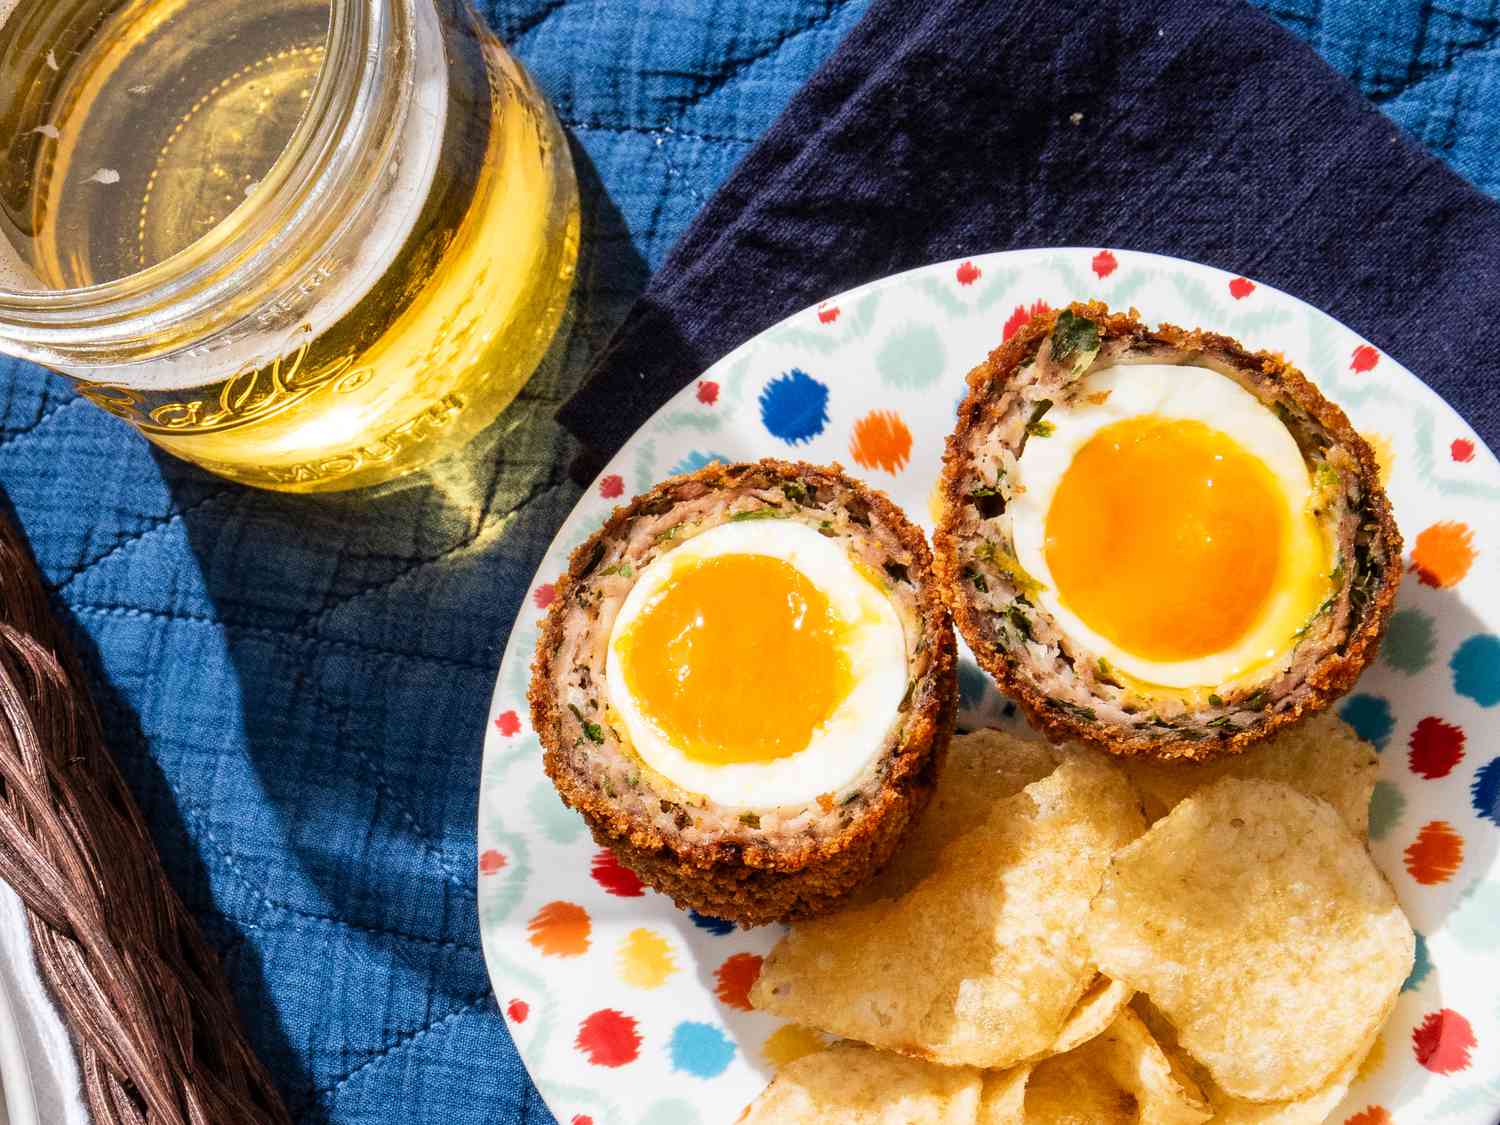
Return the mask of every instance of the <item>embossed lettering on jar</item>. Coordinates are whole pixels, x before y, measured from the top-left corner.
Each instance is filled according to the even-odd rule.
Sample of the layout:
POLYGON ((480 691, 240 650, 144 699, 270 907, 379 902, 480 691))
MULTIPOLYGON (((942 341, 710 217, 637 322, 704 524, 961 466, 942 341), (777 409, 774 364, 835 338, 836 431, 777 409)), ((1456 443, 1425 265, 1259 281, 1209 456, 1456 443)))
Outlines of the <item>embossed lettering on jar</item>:
POLYGON ((0 348, 73 377, 82 393, 169 451, 220 474, 263 487, 300 491, 340 490, 389 480, 455 450, 496 417, 536 369, 563 316, 577 257, 578 203, 571 161, 556 120, 526 75, 462 0, 273 0, 246 6, 211 0, 0 0, 0 231, 0 348))

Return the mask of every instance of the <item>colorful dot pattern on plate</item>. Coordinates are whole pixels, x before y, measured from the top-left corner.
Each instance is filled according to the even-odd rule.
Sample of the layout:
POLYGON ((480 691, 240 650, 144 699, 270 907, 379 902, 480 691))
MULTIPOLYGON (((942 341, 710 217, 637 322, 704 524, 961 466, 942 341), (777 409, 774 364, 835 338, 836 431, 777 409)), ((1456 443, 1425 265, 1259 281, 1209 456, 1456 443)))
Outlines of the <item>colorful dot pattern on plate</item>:
MULTIPOLYGON (((1080 297, 1136 307, 1148 321, 1204 325, 1287 355, 1348 412, 1356 428, 1375 442, 1407 544, 1408 571, 1381 655, 1338 709, 1381 753, 1381 774, 1371 803, 1371 846, 1420 934, 1418 959, 1378 1047, 1331 1121, 1350 1125, 1493 1125, 1500 1113, 1500 867, 1500 466, 1467 426, 1397 362, 1331 319, 1255 280, 1116 247, 984 255, 934 266, 832 297, 771 329, 702 373, 636 434, 585 493, 539 568, 502 662, 487 726, 478 831, 479 911, 485 950, 502 1017, 558 1120, 610 1125, 704 1125, 732 1121, 782 1064, 820 1045, 817 1033, 748 1010, 748 991, 780 928, 745 931, 721 920, 678 910, 599 847, 547 783, 524 696, 532 647, 569 553, 623 501, 665 476, 712 462, 771 456, 843 463, 930 528, 930 494, 967 371, 1033 317, 1080 297)), ((961 668, 961 724, 1010 725, 1016 714, 966 658, 961 668)))

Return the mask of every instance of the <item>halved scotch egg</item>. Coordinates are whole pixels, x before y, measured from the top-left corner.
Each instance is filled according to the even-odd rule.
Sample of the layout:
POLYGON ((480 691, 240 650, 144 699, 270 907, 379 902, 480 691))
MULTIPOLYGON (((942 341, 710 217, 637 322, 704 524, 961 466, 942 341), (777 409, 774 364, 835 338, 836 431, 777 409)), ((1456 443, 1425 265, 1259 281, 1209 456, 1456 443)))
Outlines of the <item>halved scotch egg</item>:
POLYGON ((544 765, 564 801, 583 815, 596 839, 643 879, 689 909, 751 925, 826 911, 885 862, 930 797, 952 728, 956 702, 955 641, 922 533, 885 497, 833 469, 765 461, 708 468, 665 482, 615 512, 604 527, 575 552, 538 642, 530 694, 534 725, 544 746, 544 765))
POLYGON ((1090 302, 1037 318, 975 369, 944 459, 935 547, 938 572, 957 624, 982 665, 1050 738, 1082 740, 1115 753, 1197 758, 1238 750, 1338 698, 1377 651, 1401 575, 1401 541, 1370 450, 1339 409, 1278 355, 1248 352, 1227 336, 1166 326, 1152 332, 1136 318, 1090 302))

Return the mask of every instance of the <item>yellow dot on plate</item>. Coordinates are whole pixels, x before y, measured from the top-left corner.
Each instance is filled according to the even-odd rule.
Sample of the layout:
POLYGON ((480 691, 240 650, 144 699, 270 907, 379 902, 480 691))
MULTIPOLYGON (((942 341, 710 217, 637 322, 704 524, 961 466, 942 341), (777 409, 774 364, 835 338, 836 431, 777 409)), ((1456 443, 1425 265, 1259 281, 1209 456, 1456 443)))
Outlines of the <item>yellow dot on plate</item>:
POLYGON ((620 947, 618 958, 619 975, 625 983, 643 989, 654 989, 662 985, 678 968, 667 940, 654 931, 638 928, 629 933, 620 947))
POLYGON ((942 482, 940 477, 933 485, 928 495, 928 511, 931 522, 935 527, 940 523, 944 511, 942 482))
POLYGON ((826 1045, 824 1038, 811 1029, 795 1024, 786 1024, 771 1033, 764 1042, 762 1049, 767 1060, 778 1069, 795 1060, 823 1049, 826 1045))
POLYGON ((1372 432, 1361 435, 1371 448, 1376 460, 1379 479, 1383 486, 1388 484, 1393 466, 1395 455, 1391 440, 1386 434, 1372 432))
POLYGON ((1385 1060, 1386 1048, 1385 1040, 1383 1035, 1378 1035, 1365 1059, 1360 1065, 1357 1072, 1356 1081, 1362 1082, 1374 1074, 1382 1065, 1385 1060))

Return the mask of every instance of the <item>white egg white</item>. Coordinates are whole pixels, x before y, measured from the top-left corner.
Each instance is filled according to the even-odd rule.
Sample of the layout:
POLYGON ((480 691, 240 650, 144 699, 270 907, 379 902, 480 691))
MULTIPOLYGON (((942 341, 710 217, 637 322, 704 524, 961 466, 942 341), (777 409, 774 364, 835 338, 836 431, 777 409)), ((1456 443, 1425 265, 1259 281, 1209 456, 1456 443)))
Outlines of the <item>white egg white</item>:
MULTIPOLYGON (((1057 487, 1079 451, 1101 428, 1132 418, 1147 415, 1196 420, 1226 434, 1269 469, 1278 484, 1290 516, 1300 520, 1313 488, 1307 466, 1289 430, 1271 410, 1233 380, 1209 369, 1182 365, 1134 364, 1109 367, 1087 376, 1083 392, 1093 397, 1108 391, 1107 399, 1097 403, 1081 396, 1073 405, 1052 407, 1045 418, 1054 428, 1047 437, 1030 439, 1018 464, 1015 481, 1024 488, 1008 505, 1018 562, 1044 587, 1034 600, 1055 617, 1061 629, 1084 648, 1104 657, 1124 673, 1146 684, 1174 688, 1212 688, 1229 684, 1288 650, 1298 625, 1295 582, 1278 583, 1256 623, 1232 647, 1197 658, 1175 662, 1156 662, 1128 652, 1090 628, 1060 599, 1046 559, 1046 521, 1057 487)), ((1326 544, 1310 545, 1297 536, 1289 536, 1281 568, 1282 574, 1303 574, 1326 564, 1326 544)))
MULTIPOLYGON (((838 542, 794 520, 763 520, 721 524, 690 539, 645 567, 623 604, 611 630, 606 666, 609 699, 634 750, 649 767, 683 789, 729 807, 766 808, 808 802, 823 794, 837 794, 860 779, 882 748, 896 718, 908 677, 903 623, 889 599, 856 566, 838 542), (620 647, 637 617, 669 589, 676 575, 717 555, 767 555, 792 565, 826 596, 839 620, 853 685, 842 703, 801 752, 767 762, 712 764, 687 756, 644 713, 627 686, 620 647)), ((757 700, 748 692, 742 706, 756 708, 757 700)))

